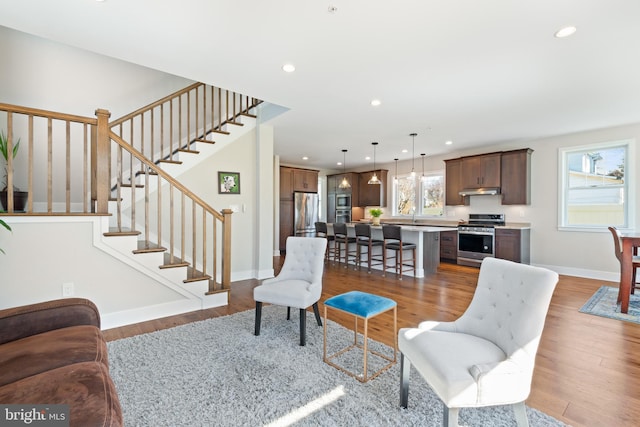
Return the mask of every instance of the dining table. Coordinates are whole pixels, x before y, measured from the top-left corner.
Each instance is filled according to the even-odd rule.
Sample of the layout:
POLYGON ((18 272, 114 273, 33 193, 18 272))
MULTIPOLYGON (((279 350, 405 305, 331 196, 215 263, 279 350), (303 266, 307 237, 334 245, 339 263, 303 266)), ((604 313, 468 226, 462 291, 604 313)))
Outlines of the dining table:
POLYGON ((618 299, 621 307, 621 313, 628 313, 631 287, 634 286, 635 279, 633 276, 633 256, 635 252, 635 248, 640 247, 640 232, 631 232, 627 233, 621 233, 620 237, 622 244, 622 253, 621 272, 620 287, 618 299))

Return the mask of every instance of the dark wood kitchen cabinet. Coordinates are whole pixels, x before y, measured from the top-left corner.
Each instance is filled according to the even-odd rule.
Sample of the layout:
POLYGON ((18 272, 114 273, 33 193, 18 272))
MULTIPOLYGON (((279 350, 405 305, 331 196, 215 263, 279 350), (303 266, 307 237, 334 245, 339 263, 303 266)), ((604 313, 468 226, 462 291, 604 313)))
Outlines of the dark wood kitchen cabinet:
POLYGON ((279 249, 282 254, 286 251, 286 241, 287 237, 294 235, 294 204, 293 200, 281 200, 279 208, 280 231, 279 236, 279 249))
POLYGON ((475 188, 500 187, 501 183, 501 153, 490 153, 481 155, 462 158, 461 174, 462 184, 463 188, 475 188))
POLYGON ((448 206, 462 205, 469 204, 469 198, 460 195, 459 192, 463 189, 462 184, 462 158, 445 160, 445 204, 448 206))
POLYGON ((518 229, 496 228, 495 233, 495 256, 498 258, 509 260, 520 263, 529 264, 530 262, 530 229, 518 229))
POLYGON ((457 253, 458 231, 444 231, 439 233, 440 237, 440 258, 441 262, 457 263, 457 253))
POLYGON ((318 172, 314 170, 294 169, 293 172, 294 191, 307 192, 318 192, 318 172))
POLYGON ((503 205, 529 205, 531 202, 531 159, 532 149, 526 149, 516 150, 502 153, 501 166, 501 196, 503 205))
POLYGON ((387 207, 387 188, 388 170, 381 169, 375 171, 381 183, 380 185, 368 184, 368 182, 374 171, 362 172, 359 175, 359 195, 356 203, 352 202, 352 205, 361 207, 374 206, 387 207))
POLYGON ((280 167, 280 181, 279 185, 280 191, 280 200, 293 200, 293 169, 286 167, 280 167))

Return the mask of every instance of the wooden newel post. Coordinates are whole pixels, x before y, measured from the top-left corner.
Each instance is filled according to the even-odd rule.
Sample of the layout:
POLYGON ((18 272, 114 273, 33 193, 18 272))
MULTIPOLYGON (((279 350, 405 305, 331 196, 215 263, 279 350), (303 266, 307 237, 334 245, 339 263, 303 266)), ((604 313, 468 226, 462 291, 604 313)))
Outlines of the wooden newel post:
POLYGON ((110 111, 102 109, 97 109, 95 113, 97 117, 97 125, 92 131, 91 168, 91 197, 94 202, 95 213, 105 214, 108 213, 108 204, 110 189, 110 150, 109 123, 110 111))
POLYGON ((230 289, 231 275, 231 218, 233 211, 230 209, 224 209, 220 212, 223 214, 224 218, 222 234, 222 244, 223 248, 222 257, 222 289, 230 289))

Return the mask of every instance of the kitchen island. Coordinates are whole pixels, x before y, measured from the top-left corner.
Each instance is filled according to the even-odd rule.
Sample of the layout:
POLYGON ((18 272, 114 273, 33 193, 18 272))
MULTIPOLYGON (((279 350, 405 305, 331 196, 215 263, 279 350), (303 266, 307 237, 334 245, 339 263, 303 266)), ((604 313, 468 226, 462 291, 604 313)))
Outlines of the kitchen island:
MULTIPOLYGON (((402 238, 404 242, 416 244, 416 277, 420 278, 437 272, 437 269, 440 262, 440 232, 447 231, 456 231, 457 227, 424 226, 420 225, 401 225, 402 238)), ((379 240, 383 240, 382 230, 382 226, 377 226, 371 225, 372 238, 379 240)), ((355 223, 348 223, 347 227, 349 235, 355 237, 355 223)), ((328 228, 329 234, 333 234, 333 228, 332 224, 328 224, 328 228)), ((372 268, 381 270, 383 266, 379 265, 372 268)))

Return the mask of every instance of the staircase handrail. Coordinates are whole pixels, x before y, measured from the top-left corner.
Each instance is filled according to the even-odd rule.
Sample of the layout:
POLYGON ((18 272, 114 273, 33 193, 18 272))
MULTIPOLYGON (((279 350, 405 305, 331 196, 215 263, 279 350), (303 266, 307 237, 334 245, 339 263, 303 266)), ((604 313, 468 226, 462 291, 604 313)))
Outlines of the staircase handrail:
MULTIPOLYGON (((129 144, 113 131, 109 131, 109 138, 126 151, 138 161, 148 167, 151 171, 201 207, 207 213, 211 215, 222 224, 222 245, 221 274, 221 286, 222 290, 229 290, 231 281, 231 216, 233 212, 231 209, 223 209, 221 213, 212 207, 169 174, 164 171, 140 152, 129 144)), ((213 249, 213 263, 212 268, 213 272, 212 277, 209 281, 209 291, 206 293, 214 293, 218 291, 216 283, 216 276, 215 272, 217 255, 215 238, 214 236, 213 249)), ((206 242, 203 241, 203 257, 202 261, 203 269, 202 273, 206 275, 206 242)), ((194 271, 196 267, 195 248, 194 254, 191 264, 194 271)), ((173 257, 174 248, 170 248, 171 257, 173 257)), ((183 217, 181 221, 186 221, 183 217)), ((180 255, 184 258, 184 253, 180 255)), ((159 187, 156 191, 160 191, 159 187)))
POLYGON ((212 207, 199 197, 190 191, 182 184, 166 172, 161 169, 154 163, 149 160, 139 151, 130 145, 119 136, 112 131, 109 132, 109 137, 120 146, 147 166, 157 174, 166 180, 179 190, 187 195, 204 209, 216 217, 219 221, 224 221, 224 215, 223 215, 212 207))

